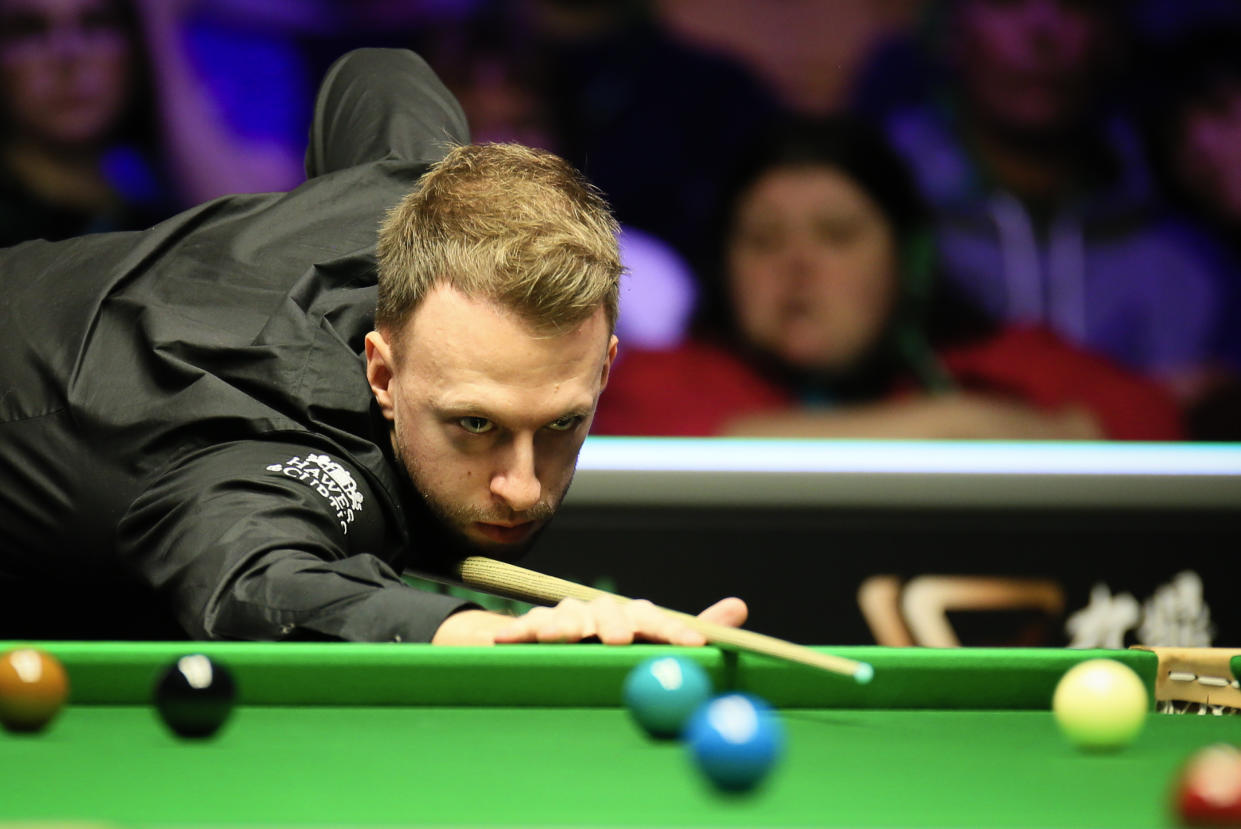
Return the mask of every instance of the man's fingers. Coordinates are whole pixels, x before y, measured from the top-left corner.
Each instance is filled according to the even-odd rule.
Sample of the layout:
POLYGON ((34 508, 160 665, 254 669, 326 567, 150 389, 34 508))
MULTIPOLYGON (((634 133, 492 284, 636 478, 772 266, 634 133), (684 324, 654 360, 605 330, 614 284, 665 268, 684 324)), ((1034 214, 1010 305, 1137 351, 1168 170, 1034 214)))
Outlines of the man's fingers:
POLYGON ((665 612, 646 600, 636 600, 625 605, 625 609, 631 620, 637 633, 649 640, 684 646, 700 646, 706 644, 706 639, 699 633, 686 626, 684 622, 671 614, 665 612))
POLYGON ((495 642, 500 643, 542 642, 547 643, 577 641, 595 634, 595 621, 584 602, 574 599, 565 599, 554 608, 538 607, 517 618, 510 624, 496 633, 495 642))
MULTIPOLYGON (((707 639, 676 616, 662 610, 646 600, 622 602, 608 596, 585 602, 575 599, 565 599, 553 608, 535 608, 495 633, 496 643, 543 642, 575 642, 593 636, 608 645, 630 644, 635 638, 684 646, 700 646, 706 644, 707 639)), ((727 598, 704 610, 699 616, 703 620, 734 627, 744 624, 749 610, 741 599, 727 598)))
POLYGON ((546 630, 545 637, 538 639, 544 642, 575 642, 596 634, 596 624, 592 609, 583 601, 571 598, 562 600, 551 612, 553 621, 546 630))
POLYGON ((602 597, 592 601, 590 605, 595 615, 596 629, 596 635, 602 643, 610 645, 623 645, 632 643, 635 637, 635 630, 618 601, 609 597, 602 597))
POLYGON ((538 607, 517 618, 510 624, 496 633, 495 638, 496 643, 515 643, 549 641, 555 641, 556 629, 553 615, 554 611, 550 608, 538 607))
MULTIPOLYGON (((507 644, 537 641, 534 636, 534 629, 529 616, 536 611, 532 611, 513 620, 508 624, 494 633, 494 642, 507 644)), ((536 608, 535 610, 542 610, 542 608, 536 608)))
POLYGON ((742 599, 734 597, 728 597, 717 602, 700 613, 699 618, 706 621, 731 627, 739 627, 744 624, 748 616, 748 608, 742 599))

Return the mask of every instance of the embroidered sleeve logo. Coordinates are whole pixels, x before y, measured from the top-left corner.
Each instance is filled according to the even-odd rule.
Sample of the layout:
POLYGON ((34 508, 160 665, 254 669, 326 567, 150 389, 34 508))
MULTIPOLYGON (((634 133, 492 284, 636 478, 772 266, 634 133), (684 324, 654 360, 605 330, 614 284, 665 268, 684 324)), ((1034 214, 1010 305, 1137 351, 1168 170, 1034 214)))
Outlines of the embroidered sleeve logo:
POLYGON ((329 456, 320 454, 308 454, 304 460, 299 455, 282 462, 266 466, 267 471, 282 474, 309 485, 325 499, 334 510, 343 532, 347 534, 358 513, 362 511, 364 498, 350 472, 329 456))

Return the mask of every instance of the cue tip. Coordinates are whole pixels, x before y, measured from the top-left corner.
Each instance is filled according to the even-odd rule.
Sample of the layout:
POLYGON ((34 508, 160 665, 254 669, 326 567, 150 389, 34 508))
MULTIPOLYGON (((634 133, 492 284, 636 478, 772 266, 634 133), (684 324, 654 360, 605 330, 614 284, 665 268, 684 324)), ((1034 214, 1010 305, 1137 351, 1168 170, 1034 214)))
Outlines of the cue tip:
POLYGON ((860 662, 853 673, 853 678, 860 684, 864 685, 870 683, 874 676, 874 667, 868 663, 860 662))

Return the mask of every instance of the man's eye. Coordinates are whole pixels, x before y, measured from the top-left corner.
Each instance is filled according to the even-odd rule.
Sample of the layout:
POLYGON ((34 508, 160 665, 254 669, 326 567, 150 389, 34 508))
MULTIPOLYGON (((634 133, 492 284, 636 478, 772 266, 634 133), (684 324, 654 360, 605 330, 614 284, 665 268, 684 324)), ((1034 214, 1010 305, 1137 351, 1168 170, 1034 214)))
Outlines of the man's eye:
POLYGON ((472 434, 483 434, 489 432, 494 428, 494 424, 486 418, 469 416, 461 418, 458 422, 461 427, 466 431, 472 434))
POLYGON ((575 427, 581 420, 581 416, 577 415, 568 415, 548 424, 548 428, 557 431, 568 431, 575 427))

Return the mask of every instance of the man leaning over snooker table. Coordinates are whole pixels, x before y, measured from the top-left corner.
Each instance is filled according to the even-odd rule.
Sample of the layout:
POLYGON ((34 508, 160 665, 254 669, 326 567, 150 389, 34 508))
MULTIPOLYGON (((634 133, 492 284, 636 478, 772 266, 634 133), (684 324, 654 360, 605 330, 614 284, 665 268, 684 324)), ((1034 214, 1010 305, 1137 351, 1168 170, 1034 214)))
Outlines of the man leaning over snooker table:
MULTIPOLYGON (((461 109, 422 60, 405 50, 360 50, 331 67, 317 96, 304 184, 290 193, 225 197, 185 212, 146 231, 26 243, 0 252, 0 638, 84 638, 325 639, 473 644, 598 638, 610 644, 646 639, 701 645, 701 636, 647 605, 567 602, 515 618, 484 612, 456 598, 414 590, 397 573, 476 552, 513 559, 531 544, 561 503, 616 352, 614 328, 620 267, 613 222, 603 201, 568 165, 551 155, 514 146, 469 146, 461 109)), ((726 599, 703 613, 713 621, 740 625, 747 611, 739 599, 726 599)))

